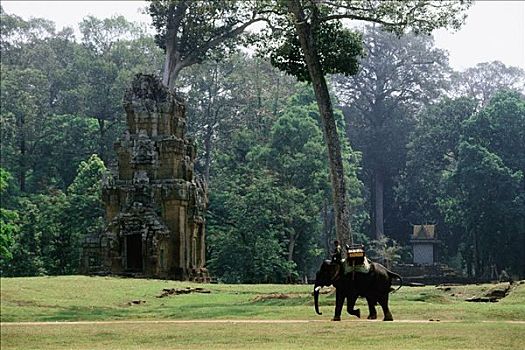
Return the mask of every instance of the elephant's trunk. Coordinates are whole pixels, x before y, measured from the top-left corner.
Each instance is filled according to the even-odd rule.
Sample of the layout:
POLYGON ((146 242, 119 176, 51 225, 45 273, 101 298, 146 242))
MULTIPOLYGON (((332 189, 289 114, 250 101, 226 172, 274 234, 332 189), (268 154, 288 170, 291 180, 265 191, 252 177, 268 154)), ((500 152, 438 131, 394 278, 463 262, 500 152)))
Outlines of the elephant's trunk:
POLYGON ((314 289, 314 302, 315 310, 318 315, 322 315, 322 314, 319 310, 319 306, 318 302, 319 298, 319 292, 322 287, 320 286, 316 286, 314 289))

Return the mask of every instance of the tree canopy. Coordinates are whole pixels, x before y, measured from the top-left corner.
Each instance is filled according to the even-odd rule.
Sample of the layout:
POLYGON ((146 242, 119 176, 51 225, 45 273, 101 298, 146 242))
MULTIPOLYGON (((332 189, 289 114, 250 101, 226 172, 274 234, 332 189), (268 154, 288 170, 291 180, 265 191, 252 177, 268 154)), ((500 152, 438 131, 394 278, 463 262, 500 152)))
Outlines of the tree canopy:
POLYGON ((82 243, 86 236, 104 228, 99 179, 116 163, 111 146, 125 127, 120 98, 135 73, 162 73, 165 55, 157 44, 167 43, 168 10, 186 8, 172 48, 184 53, 172 64, 186 64, 169 82, 186 101, 188 131, 199 145, 197 170, 207 178, 211 202, 207 216, 207 262, 212 275, 225 282, 293 282, 310 278, 321 260, 330 256, 333 240, 351 233, 352 241, 366 244, 371 255, 395 266, 396 261, 411 263, 408 242, 411 224, 435 223, 441 244, 439 261, 478 278, 489 278, 502 271, 519 278, 525 275, 523 251, 524 204, 524 101, 521 70, 496 62, 483 63, 462 72, 454 72, 447 66, 446 53, 433 47, 430 29, 459 26, 469 2, 392 1, 294 0, 286 1, 151 1, 158 25, 157 42, 149 32, 119 16, 102 20, 88 16, 79 24, 80 36, 71 27, 57 32, 52 22, 35 18, 27 20, 1 11, 1 55, 0 164, 1 218, 0 246, 2 275, 76 274, 82 243), (376 231, 377 213, 378 193, 383 193, 384 228, 376 231), (240 28, 256 21, 265 24, 258 37, 252 32, 241 34, 240 28), (361 31, 347 25, 362 20, 374 25, 361 31), (383 170, 383 192, 378 190, 376 170, 383 170), (253 44, 266 52, 253 53, 253 44))
POLYGON ((257 1, 212 0, 208 1, 174 0, 151 0, 148 11, 152 18, 152 22, 157 31, 155 38, 156 42, 166 52, 162 82, 171 89, 174 89, 180 71, 189 66, 202 62, 211 56, 223 56, 228 51, 232 49, 239 37, 249 25, 265 19, 258 13, 262 11, 257 1))

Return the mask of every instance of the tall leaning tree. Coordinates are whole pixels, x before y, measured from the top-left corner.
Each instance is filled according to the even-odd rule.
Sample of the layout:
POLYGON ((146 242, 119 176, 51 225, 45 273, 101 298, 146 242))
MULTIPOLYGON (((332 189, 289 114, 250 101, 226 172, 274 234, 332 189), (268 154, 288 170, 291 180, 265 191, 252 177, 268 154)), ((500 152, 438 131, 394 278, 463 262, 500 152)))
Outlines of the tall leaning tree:
MULTIPOLYGON (((342 21, 379 23, 387 30, 400 35, 410 29, 416 33, 429 33, 436 28, 449 27, 456 29, 462 25, 466 16, 464 11, 471 5, 472 1, 442 2, 423 0, 396 1, 362 0, 278 0, 275 8, 285 12, 292 29, 291 37, 299 42, 300 52, 285 50, 289 57, 281 58, 280 65, 299 78, 311 81, 320 112, 325 140, 328 149, 337 236, 340 241, 353 243, 350 222, 350 211, 347 197, 341 148, 328 87, 324 74, 339 73, 348 75, 355 74, 357 67, 354 61, 357 56, 355 37, 350 35, 342 25, 342 21), (356 54, 355 58, 349 57, 348 50, 356 54), (330 45, 335 41, 339 41, 341 45, 330 45), (331 51, 322 51, 329 47, 331 51)), ((282 44, 292 46, 293 41, 282 44)))

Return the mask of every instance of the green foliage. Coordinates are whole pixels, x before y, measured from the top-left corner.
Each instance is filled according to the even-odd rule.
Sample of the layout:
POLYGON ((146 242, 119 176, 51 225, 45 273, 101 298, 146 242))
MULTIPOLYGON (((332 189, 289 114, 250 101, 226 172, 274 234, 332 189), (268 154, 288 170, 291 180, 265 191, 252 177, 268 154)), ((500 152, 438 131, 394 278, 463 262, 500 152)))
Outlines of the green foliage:
POLYGON ((70 242, 68 247, 70 264, 67 273, 73 273, 77 271, 81 252, 81 244, 85 236, 97 233, 103 229, 104 225, 104 207, 101 199, 102 197, 101 189, 103 176, 106 176, 106 168, 102 160, 96 155, 92 155, 89 159, 80 163, 76 176, 74 180, 67 190, 67 198, 66 205, 63 209, 64 220, 63 221, 63 230, 67 232, 70 238, 70 242))
POLYGON ((3 272, 7 275, 16 276, 30 276, 46 274, 48 267, 45 263, 51 263, 52 258, 48 259, 43 258, 45 254, 53 255, 56 251, 51 244, 54 242, 54 236, 59 234, 57 213, 57 209, 56 205, 60 205, 63 200, 63 194, 60 192, 54 196, 36 195, 31 198, 22 198, 19 204, 20 222, 20 227, 19 231, 15 237, 15 241, 12 252, 14 258, 4 268, 3 272))
POLYGON ((65 193, 59 190, 53 190, 45 194, 32 195, 20 198, 18 206, 18 229, 14 231, 14 243, 11 250, 13 259, 4 264, 4 274, 14 276, 29 276, 46 274, 59 275, 76 273, 79 265, 81 243, 85 235, 100 230, 103 224, 103 210, 101 200, 101 179, 105 169, 104 165, 98 156, 94 155, 80 164, 76 178, 65 193))
POLYGON ((1 142, 2 148, 6 155, 2 157, 2 166, 16 174, 21 191, 26 191, 26 178, 30 170, 31 163, 36 160, 34 150, 43 136, 43 131, 46 119, 46 77, 42 71, 30 68, 18 69, 10 69, 2 64, 1 69, 2 73, 1 90, 2 107, 0 117, 2 121, 1 132, 2 137, 1 142))
MULTIPOLYGON (((181 0, 175 1, 162 1, 156 0, 149 3, 148 12, 151 16, 153 25, 157 31, 155 38, 157 44, 166 51, 166 42, 169 29, 178 30, 177 37, 180 37, 180 45, 181 59, 183 60, 197 51, 204 54, 207 52, 201 52, 202 48, 207 45, 211 38, 216 38, 227 35, 235 26, 249 17, 250 13, 246 13, 246 4, 236 1, 202 1, 198 2, 181 0), (169 23, 174 20, 179 20, 181 23, 169 23)), ((221 42, 216 51, 223 51, 232 43, 225 42, 221 42)), ((204 57, 198 58, 202 62, 204 57)))
MULTIPOLYGON (((294 55, 292 59, 286 59, 281 62, 274 59, 278 64, 283 63, 280 68, 298 77, 312 82, 321 115, 326 144, 328 148, 332 187, 334 193, 333 200, 336 222, 336 234, 339 240, 353 240, 349 224, 350 218, 345 188, 343 164, 333 110, 325 78, 326 72, 341 72, 347 74, 354 74, 358 64, 350 64, 347 59, 344 65, 340 65, 342 56, 336 55, 334 60, 323 61, 327 53, 322 51, 323 45, 338 40, 330 35, 322 36, 330 31, 323 33, 323 28, 334 29, 342 28, 341 19, 356 20, 383 24, 385 29, 401 34, 408 28, 412 27, 415 33, 430 33, 433 29, 450 26, 458 28, 466 16, 461 12, 469 6, 471 2, 463 2, 459 4, 447 3, 436 5, 430 1, 381 2, 359 1, 351 2, 343 1, 323 2, 292 0, 275 2, 275 12, 279 15, 286 14, 285 19, 275 21, 284 23, 284 28, 276 32, 285 39, 284 55, 294 55), (291 38, 297 38, 295 45, 285 42, 291 38), (301 65, 309 69, 305 70, 296 68, 301 65), (302 57, 297 56, 298 51, 303 53, 302 57), (348 72, 343 68, 349 68, 348 72)), ((374 216, 376 236, 383 235, 383 207, 384 169, 374 169, 375 198, 376 202, 374 216)), ((331 48, 331 52, 342 52, 349 51, 355 55, 357 46, 331 48)), ((357 44, 355 40, 344 40, 345 44, 357 44)), ((338 33, 344 39, 350 38, 348 34, 338 33)), ((402 95, 403 91, 394 91, 396 95, 402 95)))
POLYGON ((431 0, 382 1, 354 0, 337 0, 329 2, 332 13, 337 14, 336 18, 344 18, 382 24, 388 30, 398 34, 402 34, 407 30, 411 30, 419 34, 429 34, 434 30, 440 28, 446 28, 459 29, 464 22, 467 15, 466 10, 472 5, 473 1, 445 2, 437 4, 431 0))
MULTIPOLYGON (((326 252, 325 243, 333 240, 333 233, 329 227, 323 227, 322 216, 323 204, 330 201, 329 177, 324 140, 319 124, 319 114, 309 87, 298 86, 298 92, 290 97, 287 107, 272 126, 267 142, 260 142, 252 132, 243 130, 235 134, 229 148, 219 153, 211 187, 210 216, 208 223, 209 268, 212 273, 227 282, 272 282, 292 281, 307 275, 311 275, 326 252)), ((360 184, 356 177, 356 162, 347 165, 351 197, 359 199, 360 184)), ((346 159, 356 160, 349 147, 345 152, 346 159)))
POLYGON ((512 89, 518 92, 523 92, 525 88, 525 74, 524 70, 518 67, 508 66, 499 61, 478 63, 475 67, 471 67, 462 72, 456 72, 452 77, 452 85, 458 94, 464 95, 468 95, 477 100, 481 106, 487 105, 491 98, 499 91, 504 89, 508 90, 512 89))
POLYGON ((158 74, 162 64, 162 53, 155 45, 153 40, 137 25, 127 21, 123 16, 116 16, 102 20, 88 15, 79 25, 82 36, 82 48, 76 57, 75 64, 79 73, 80 81, 74 92, 76 98, 81 107, 81 114, 86 117, 95 119, 98 123, 99 130, 98 141, 98 154, 103 160, 107 161, 111 152, 111 146, 116 137, 123 131, 123 114, 122 102, 124 94, 134 76, 138 73, 151 74, 158 74), (148 55, 137 55, 142 51, 148 52, 148 55))
POLYGON ((413 222, 437 222, 440 238, 444 241, 446 256, 460 257, 467 272, 478 277, 495 278, 494 272, 499 273, 503 270, 520 277, 525 273, 523 251, 520 247, 524 245, 524 210, 523 171, 525 164, 522 152, 515 152, 525 146, 525 113, 523 96, 516 92, 502 91, 493 96, 490 102, 476 113, 479 102, 472 98, 447 99, 429 108, 420 115, 420 121, 409 145, 407 170, 397 189, 398 197, 408 218, 413 222))
MULTIPOLYGON (((358 58, 362 55, 361 34, 345 29, 340 22, 322 22, 313 32, 315 45, 325 74, 337 74, 352 75, 356 73, 358 68, 358 58)), ((299 40, 295 32, 289 30, 282 39, 283 43, 271 51, 270 58, 272 65, 289 74, 295 77, 300 81, 312 81, 304 59, 299 40)))
POLYGON ((77 171, 77 175, 73 182, 68 188, 68 194, 79 196, 86 196, 91 199, 93 205, 95 203, 94 199, 100 200, 101 194, 101 185, 100 180, 107 170, 102 160, 95 154, 89 157, 87 161, 83 161, 81 162, 77 171))
POLYGON ((212 192, 210 210, 212 214, 208 229, 209 267, 212 273, 225 281, 237 283, 242 282, 283 282, 292 271, 293 265, 287 262, 283 247, 280 241, 284 224, 279 216, 273 211, 280 206, 281 193, 274 188, 273 179, 260 169, 256 171, 252 159, 253 137, 245 131, 235 135, 234 153, 226 155, 218 162, 224 162, 225 167, 219 166, 218 171, 224 174, 212 187, 212 192), (243 159, 242 166, 235 168, 238 159, 243 159), (230 168, 227 164, 234 166, 230 168))
POLYGON ((63 190, 73 181, 76 175, 78 166, 88 155, 96 152, 98 147, 98 128, 96 120, 75 115, 53 115, 45 125, 43 131, 47 137, 40 141, 40 146, 37 150, 30 181, 34 184, 34 191, 43 191, 47 188, 54 186, 63 190))
MULTIPOLYGON (((476 100, 464 97, 455 99, 444 99, 438 103, 428 107, 418 115, 418 122, 407 146, 407 156, 406 167, 396 186, 396 200, 399 204, 402 217, 412 224, 427 223, 437 224, 438 236, 442 240, 441 251, 441 260, 450 264, 450 256, 457 262, 458 250, 466 250, 460 247, 463 241, 457 232, 461 232, 461 226, 457 227, 451 220, 446 220, 440 202, 451 189, 447 184, 447 178, 450 171, 456 167, 459 151, 459 147, 463 123, 475 113, 476 107, 476 100)), ((460 212, 455 212, 456 215, 461 216, 460 212)), ((460 223, 461 219, 454 221, 460 223)))
POLYGON ((465 140, 486 147, 491 153, 495 153, 501 157, 505 164, 515 171, 525 169, 525 154, 516 150, 522 149, 525 144, 525 98, 521 93, 514 91, 507 91, 503 90, 493 96, 488 105, 470 119, 465 124, 465 140))
POLYGON ((403 248, 394 240, 385 236, 383 236, 376 240, 371 240, 369 248, 371 249, 370 256, 372 260, 382 263, 385 266, 390 269, 397 263, 401 260, 401 253, 403 248))
POLYGON ((96 55, 100 56, 106 54, 112 50, 112 46, 126 40, 139 37, 141 35, 141 31, 138 25, 128 21, 122 16, 115 16, 103 19, 99 19, 92 16, 86 16, 79 25, 80 31, 82 35, 82 41, 89 51, 96 55))
POLYGON ((149 0, 150 4, 147 10, 151 16, 153 25, 156 29, 155 41, 166 53, 162 82, 171 89, 174 89, 178 76, 182 69, 203 62, 212 57, 219 60, 228 55, 239 41, 244 30, 250 25, 265 18, 258 17, 259 6, 264 7, 265 2, 253 1, 235 1, 231 0, 211 1, 164 0, 149 0))
MULTIPOLYGON (((406 169, 396 189, 397 199, 402 207, 403 214, 412 223, 425 223, 436 222, 440 224, 444 224, 437 206, 436 198, 441 198, 446 190, 443 182, 445 173, 455 167, 458 157, 458 148, 462 131, 462 123, 472 116, 476 108, 476 102, 468 98, 445 99, 437 104, 430 106, 418 116, 419 121, 408 145, 406 169)), ((440 235, 445 234, 446 229, 440 226, 440 235)))
POLYGON ((224 239, 220 245, 214 245, 215 240, 209 241, 212 248, 211 257, 209 261, 210 269, 215 272, 225 281, 238 283, 243 282, 251 283, 260 282, 284 282, 293 269, 295 264, 286 260, 283 247, 280 242, 285 229, 282 215, 275 215, 275 210, 281 205, 282 193, 277 192, 271 181, 266 178, 252 178, 253 183, 241 189, 246 195, 235 193, 228 196, 224 203, 235 222, 234 229, 226 230, 220 238, 224 239), (216 253, 214 247, 218 248, 216 253))
POLYGON ((259 141, 263 142, 268 139, 272 125, 286 104, 288 96, 295 91, 295 80, 274 68, 267 62, 257 57, 253 58, 239 52, 222 61, 209 60, 201 64, 190 67, 182 73, 180 85, 182 89, 189 90, 186 97, 188 121, 188 132, 200 143, 197 167, 207 181, 212 183, 214 171, 216 154, 229 147, 233 134, 240 128, 249 128, 255 131, 259 141))
POLYGON ((116 137, 122 130, 122 96, 133 76, 140 71, 150 73, 159 72, 161 65, 161 52, 155 45, 152 37, 148 37, 140 28, 121 17, 114 17, 102 20, 91 17, 85 18, 80 25, 82 43, 77 43, 70 28, 56 34, 53 24, 39 19, 26 20, 2 12, 2 37, 1 90, 2 108, 0 112, 1 128, 2 166, 9 170, 16 179, 23 193, 44 193, 52 186, 65 191, 73 179, 80 161, 88 155, 96 152, 104 159, 110 159, 110 148, 116 137), (141 56, 136 52, 149 52, 141 56))
POLYGON ((288 107, 272 127, 269 149, 264 158, 266 164, 277 174, 281 182, 310 192, 306 194, 316 195, 319 191, 328 190, 327 185, 328 171, 325 157, 326 151, 323 141, 323 136, 319 126, 317 107, 311 103, 306 105, 295 104, 288 107))
POLYGON ((525 254, 522 248, 525 244, 525 199, 523 167, 525 163, 523 155, 515 150, 525 146, 525 99, 516 92, 503 92, 498 94, 490 101, 488 106, 465 122, 458 153, 457 165, 447 176, 447 182, 453 189, 448 191, 440 203, 448 222, 463 229, 458 232, 464 243, 463 249, 468 269, 477 276, 489 277, 493 269, 499 272, 503 270, 519 276, 525 274, 525 254))
MULTIPOLYGON (((380 1, 374 2, 362 0, 352 1, 339 0, 327 2, 306 1, 297 3, 305 15, 306 20, 311 26, 312 38, 311 45, 317 53, 324 74, 341 73, 345 75, 354 75, 357 70, 359 57, 362 53, 361 35, 343 27, 341 19, 381 24, 384 29, 399 35, 410 29, 417 34, 430 34, 435 28, 445 27, 460 28, 466 16, 465 10, 471 5, 471 1, 463 1, 459 3, 444 3, 436 6, 432 1, 416 1, 390 2, 380 1)), ((270 51, 271 63, 302 81, 311 81, 305 62, 293 21, 285 22, 291 18, 284 19, 283 12, 287 14, 290 1, 276 1, 273 5, 273 16, 268 17, 275 34, 271 35, 274 46, 270 51)), ((268 49, 264 46, 262 50, 268 49)))
POLYGON ((13 258, 11 250, 14 242, 14 235, 18 232, 19 228, 17 224, 18 219, 18 215, 16 211, 10 210, 4 207, 7 203, 4 199, 9 182, 11 178, 10 174, 2 168, 0 168, 0 195, 2 199, 1 201, 0 214, 0 271, 3 270, 3 266, 13 258))

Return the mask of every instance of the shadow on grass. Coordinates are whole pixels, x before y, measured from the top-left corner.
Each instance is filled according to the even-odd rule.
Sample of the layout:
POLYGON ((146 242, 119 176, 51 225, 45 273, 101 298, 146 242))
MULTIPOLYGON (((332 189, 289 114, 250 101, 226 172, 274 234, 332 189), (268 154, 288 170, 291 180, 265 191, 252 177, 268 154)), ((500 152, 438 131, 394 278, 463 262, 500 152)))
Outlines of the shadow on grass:
POLYGON ((423 302, 437 304, 450 304, 454 302, 450 300, 450 299, 443 295, 441 295, 433 293, 420 293, 416 295, 411 297, 406 298, 406 300, 410 301, 423 302))
POLYGON ((98 321, 111 319, 116 320, 129 318, 131 313, 126 309, 119 309, 104 307, 67 307, 51 315, 42 318, 42 321, 98 321))

